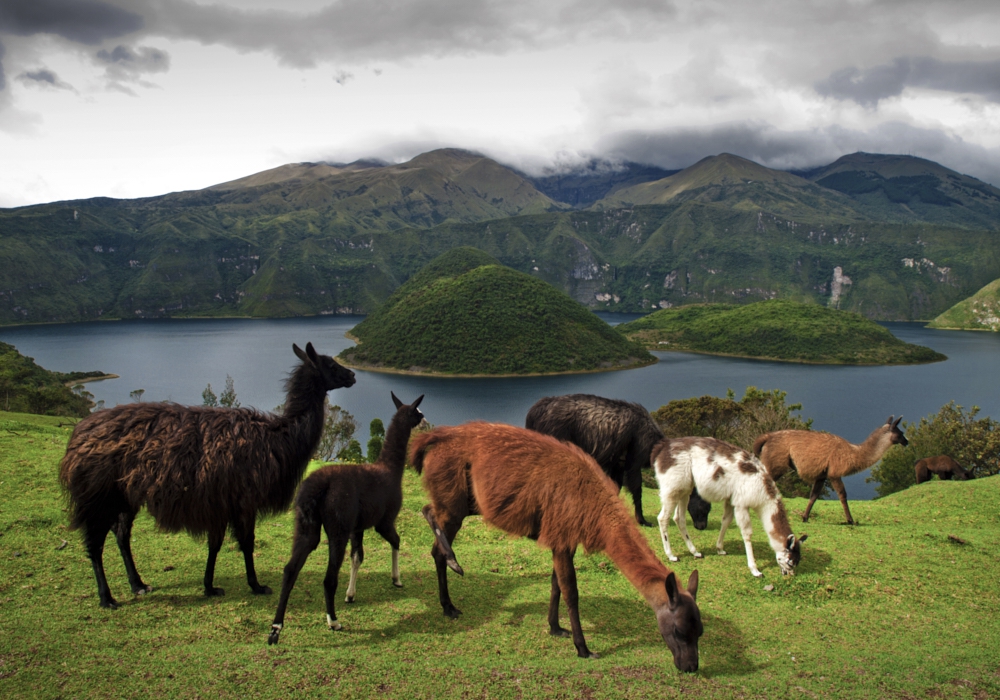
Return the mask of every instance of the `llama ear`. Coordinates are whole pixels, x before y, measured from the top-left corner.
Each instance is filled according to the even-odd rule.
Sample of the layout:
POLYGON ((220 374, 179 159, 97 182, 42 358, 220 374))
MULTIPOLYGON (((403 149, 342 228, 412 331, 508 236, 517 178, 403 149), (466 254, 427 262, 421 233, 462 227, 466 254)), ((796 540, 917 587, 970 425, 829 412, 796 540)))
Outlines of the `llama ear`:
POLYGON ((898 428, 900 422, 902 418, 901 414, 895 421, 892 426, 894 428, 898 428))
POLYGON ((699 578, 698 571, 694 570, 691 574, 688 581, 687 588, 688 593, 696 600, 697 591, 699 583, 699 578))
POLYGON ((795 538, 794 534, 790 534, 787 538, 786 543, 786 549, 791 550, 795 543, 795 538))
POLYGON ((306 348, 306 353, 309 358, 314 364, 318 364, 318 355, 311 342, 308 342, 306 348))
POLYGON ((303 350, 293 343, 293 350, 297 357, 304 362, 307 362, 309 358, 308 357, 303 350))
POLYGON ((809 535, 804 534, 798 539, 799 543, 805 542, 808 536, 809 535))
POLYGON ((397 410, 398 409, 404 405, 402 401, 397 398, 395 394, 391 391, 391 396, 394 404, 397 410))
POLYGON ((665 583, 669 606, 672 609, 676 608, 679 601, 679 596, 677 582, 675 574, 671 571, 668 575, 665 583))
POLYGON ((890 415, 886 422, 887 425, 891 425, 893 421, 894 417, 895 416, 890 415))
POLYGON ((424 395, 422 395, 416 399, 411 406, 412 409, 416 409, 419 405, 424 397, 424 395))

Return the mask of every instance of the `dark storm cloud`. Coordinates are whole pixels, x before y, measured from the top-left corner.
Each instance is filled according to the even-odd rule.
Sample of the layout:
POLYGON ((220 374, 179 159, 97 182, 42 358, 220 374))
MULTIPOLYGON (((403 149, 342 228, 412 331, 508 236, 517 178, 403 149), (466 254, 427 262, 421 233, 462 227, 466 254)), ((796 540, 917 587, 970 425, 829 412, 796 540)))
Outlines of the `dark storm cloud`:
POLYGON ((110 51, 106 50, 99 50, 95 55, 96 60, 101 64, 106 66, 107 75, 111 80, 122 81, 132 81, 140 79, 143 74, 149 73, 164 72, 169 69, 170 61, 169 54, 162 50, 151 47, 140 47, 134 48, 123 45, 119 45, 110 51))
POLYGON ((743 122, 700 129, 682 129, 653 132, 621 132, 604 137, 594 149, 602 157, 655 165, 668 169, 686 168, 707 156, 731 153, 775 169, 804 169, 828 164, 843 155, 859 151, 917 156, 938 162, 961 173, 970 175, 1000 186, 1000 152, 967 142, 934 129, 925 129, 898 122, 886 123, 867 131, 854 130, 833 126, 810 130, 784 131, 764 123, 747 123, 743 122))
POLYGON ((144 24, 143 16, 99 0, 0 0, 0 32, 21 36, 28 36, 36 34, 54 34, 75 42, 90 45, 96 45, 107 39, 124 35, 141 29, 144 24))
POLYGON ((51 70, 42 68, 37 70, 30 71, 26 71, 17 76, 18 80, 29 85, 38 85, 44 87, 60 89, 73 90, 72 86, 58 78, 57 74, 51 70))
POLYGON ((929 89, 949 92, 980 95, 993 102, 1000 102, 1000 61, 978 62, 948 62, 928 57, 900 57, 892 62, 863 70, 853 67, 840 69, 814 86, 821 95, 852 100, 864 106, 874 107, 881 99, 898 96, 908 87, 929 89))

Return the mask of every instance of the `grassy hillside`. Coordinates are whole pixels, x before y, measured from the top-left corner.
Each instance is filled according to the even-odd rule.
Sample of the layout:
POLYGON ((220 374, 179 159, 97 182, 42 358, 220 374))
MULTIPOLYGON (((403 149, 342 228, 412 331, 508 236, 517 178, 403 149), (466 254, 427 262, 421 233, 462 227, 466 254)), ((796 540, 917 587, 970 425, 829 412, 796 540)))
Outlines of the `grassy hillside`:
POLYGON ((617 327, 619 332, 651 349, 688 351, 775 360, 829 364, 907 364, 945 360, 945 356, 928 348, 903 342, 877 323, 856 314, 798 302, 775 300, 739 306, 716 304, 688 306, 676 309, 665 309, 617 327))
POLYGON ((971 330, 987 330, 996 331, 1000 330, 1000 278, 987 285, 970 297, 960 302, 932 320, 928 326, 933 328, 971 330))
POLYGON ((499 265, 485 265, 466 270, 468 262, 482 256, 459 250, 447 254, 414 277, 420 284, 408 283, 409 291, 351 330, 361 344, 343 351, 339 357, 352 367, 464 375, 495 375, 593 371, 643 366, 656 361, 648 352, 623 337, 580 304, 543 281, 499 265))
POLYGON ((74 382, 105 376, 101 371, 65 373, 49 371, 36 364, 33 358, 21 355, 14 346, 0 341, 0 410, 17 411, 46 415, 82 417, 88 415, 93 404, 90 395, 82 391, 75 391, 68 386, 74 382))
MULTIPOLYGON (((241 553, 228 538, 219 557, 215 578, 227 596, 204 599, 201 583, 207 547, 184 534, 161 534, 144 511, 137 519, 132 542, 137 565, 154 593, 131 599, 118 549, 109 542, 105 557, 110 586, 124 606, 115 612, 99 608, 92 573, 77 532, 67 532, 65 507, 54 475, 70 431, 53 419, 0 412, 0 606, 6 625, 0 639, 0 694, 6 697, 291 697, 575 697, 608 698, 695 697, 714 699, 795 697, 924 699, 945 697, 972 700, 1000 695, 995 649, 1000 648, 1000 592, 995 584, 1000 574, 1000 489, 996 477, 972 482, 932 482, 877 501, 851 503, 859 525, 845 528, 837 501, 819 501, 808 526, 792 525, 809 536, 797 576, 782 578, 756 518, 752 543, 765 580, 750 576, 736 526, 726 535, 726 558, 709 553, 697 562, 685 553, 673 567, 684 580, 696 566, 702 579, 698 597, 705 627, 698 674, 678 674, 643 600, 605 556, 576 554, 581 616, 588 643, 601 659, 578 660, 570 640, 549 637, 546 620, 552 557, 528 539, 513 539, 469 517, 454 546, 467 575, 451 577, 451 594, 465 614, 455 622, 441 615, 430 551, 432 536, 419 512, 426 500, 415 474, 406 472, 400 517, 402 590, 390 585, 388 544, 369 535, 354 605, 337 604, 344 631, 333 634, 325 626, 322 583, 328 557, 323 545, 310 557, 292 594, 280 645, 268 648, 266 640, 277 596, 252 596, 245 583, 241 553)), ((292 518, 287 514, 263 522, 257 532, 257 568, 261 581, 276 588, 291 547, 292 518)), ((700 550, 711 553, 722 509, 714 508, 706 532, 691 531, 700 550)), ((647 519, 660 508, 655 490, 645 493, 647 519)), ((656 552, 662 552, 654 527, 642 530, 656 552)), ((801 512, 806 501, 788 499, 789 512, 801 512)), ((341 571, 341 600, 348 576, 341 571)))

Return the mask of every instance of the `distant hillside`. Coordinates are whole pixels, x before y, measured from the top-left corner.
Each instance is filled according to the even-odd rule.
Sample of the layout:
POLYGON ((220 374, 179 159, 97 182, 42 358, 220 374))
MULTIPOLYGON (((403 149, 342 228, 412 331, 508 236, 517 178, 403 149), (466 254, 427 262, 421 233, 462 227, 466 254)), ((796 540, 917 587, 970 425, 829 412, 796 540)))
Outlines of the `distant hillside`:
POLYGON ((1000 278, 985 286, 972 296, 960 302, 929 322, 928 327, 941 329, 980 330, 1000 331, 1000 278))
POLYGON ((656 361, 648 352, 627 340, 591 312, 555 288, 528 275, 497 265, 486 265, 463 271, 472 258, 462 249, 438 258, 429 272, 419 274, 423 284, 410 286, 408 293, 394 297, 394 302, 351 330, 361 344, 343 351, 339 357, 353 368, 459 375, 506 375, 595 371, 640 367, 656 361))
POLYGON ((783 361, 829 364, 874 364, 879 365, 908 364, 946 360, 945 356, 926 347, 909 344, 897 339, 885 328, 857 314, 830 309, 813 304, 776 300, 739 306, 716 304, 694 305, 676 309, 666 309, 617 327, 618 332, 650 349, 685 351, 783 361))
POLYGON ((88 415, 93 404, 88 394, 76 392, 66 385, 69 381, 104 376, 101 372, 78 372, 69 374, 49 371, 36 364, 32 358, 21 355, 14 346, 0 341, 0 410, 45 415, 83 417, 88 415))
POLYGON ((536 188, 555 201, 565 203, 577 208, 583 208, 611 195, 619 190, 646 182, 660 180, 679 171, 666 169, 629 162, 615 163, 593 160, 579 168, 566 172, 535 177, 525 176, 532 181, 536 188))

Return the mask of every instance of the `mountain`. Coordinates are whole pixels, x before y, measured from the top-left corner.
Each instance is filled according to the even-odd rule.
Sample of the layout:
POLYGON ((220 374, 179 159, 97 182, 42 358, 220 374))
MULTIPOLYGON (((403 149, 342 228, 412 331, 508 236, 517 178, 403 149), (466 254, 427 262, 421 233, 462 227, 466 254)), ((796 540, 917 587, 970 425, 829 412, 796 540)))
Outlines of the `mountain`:
POLYGON ((742 303, 777 298, 811 301, 887 320, 931 319, 1000 276, 1000 211, 995 210, 990 187, 920 159, 860 154, 802 175, 776 171, 727 154, 705 159, 682 171, 650 181, 656 172, 628 164, 617 172, 605 164, 578 171, 576 180, 539 181, 548 191, 575 199, 576 205, 552 200, 526 176, 478 154, 443 148, 394 166, 376 162, 291 164, 202 190, 134 200, 101 198, 0 210, 0 324, 182 316, 283 316, 371 312, 432 259, 458 246, 474 246, 503 264, 551 284, 590 308, 632 312, 709 302, 742 303), (844 188, 845 176, 878 183, 880 189, 853 194, 822 185, 844 188), (950 199, 937 205, 927 182, 897 179, 933 176, 944 184, 932 188, 950 199), (893 202, 888 197, 904 185, 916 188, 909 201, 893 202), (585 209, 573 207, 604 188, 609 194, 585 209))
POLYGON ((458 375, 512 375, 599 371, 640 367, 657 361, 650 354, 621 335, 565 293, 529 275, 496 264, 476 265, 481 254, 458 248, 441 256, 406 285, 407 289, 350 331, 360 345, 342 351, 339 357, 348 366, 365 369, 458 375))
POLYGON ((972 296, 960 302, 932 320, 928 325, 929 327, 943 329, 1000 331, 1000 279, 997 279, 981 289, 972 296))
POLYGON ((615 163, 595 159, 588 162, 582 166, 568 171, 533 177, 527 176, 537 189, 556 201, 568 204, 576 208, 583 208, 611 195, 621 189, 642 183, 662 179, 679 171, 629 162, 615 163))
POLYGON ((901 341, 884 327, 857 314, 786 300, 772 300, 737 306, 726 304, 701 304, 662 310, 617 327, 618 332, 650 349, 685 351, 771 360, 825 364, 858 364, 881 365, 911 364, 946 360, 945 356, 928 348, 901 341))

